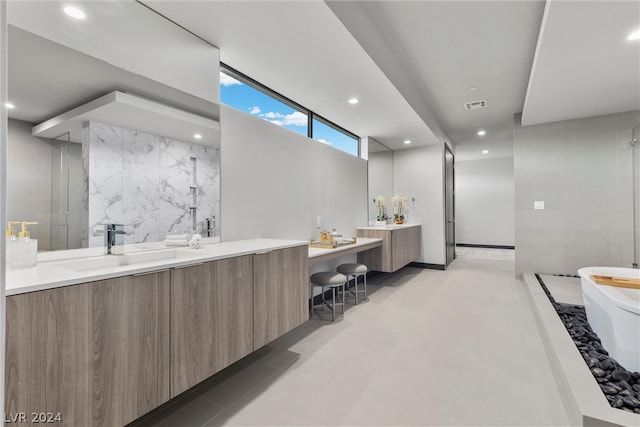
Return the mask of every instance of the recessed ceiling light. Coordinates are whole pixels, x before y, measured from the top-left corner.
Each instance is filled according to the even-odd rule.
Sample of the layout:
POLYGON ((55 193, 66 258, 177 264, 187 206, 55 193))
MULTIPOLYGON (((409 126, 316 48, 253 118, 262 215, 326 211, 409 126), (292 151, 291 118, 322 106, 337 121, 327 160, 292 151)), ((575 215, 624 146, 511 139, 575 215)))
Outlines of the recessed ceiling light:
POLYGON ((354 104, 358 104, 359 103, 359 99, 357 98, 350 98, 348 101, 348 103, 354 105, 354 104))
POLYGON ((477 133, 478 136, 482 136, 486 135, 486 131, 484 130, 479 130, 477 133))
POLYGON ((202 135, 200 134, 194 134, 194 138, 197 139, 201 139, 202 137, 202 135))
POLYGON ((489 150, 484 150, 483 149, 482 154, 488 154, 489 152, 489 150))
POLYGON ((11 103, 7 102, 6 104, 5 102, 5 107, 8 109, 14 109, 15 107, 16 106, 11 103))
POLYGON ((411 142, 411 140, 404 140, 404 144, 410 144, 411 142))
POLYGON ((627 40, 632 41, 636 40, 640 40, 640 30, 638 30, 630 34, 627 38, 627 40))
POLYGON ((478 89, 478 87, 476 86, 473 86, 469 87, 470 92, 471 91, 474 91, 478 89))
POLYGON ((69 16, 76 19, 81 20, 86 18, 86 16, 85 12, 78 8, 74 6, 68 6, 64 8, 64 12, 69 16))

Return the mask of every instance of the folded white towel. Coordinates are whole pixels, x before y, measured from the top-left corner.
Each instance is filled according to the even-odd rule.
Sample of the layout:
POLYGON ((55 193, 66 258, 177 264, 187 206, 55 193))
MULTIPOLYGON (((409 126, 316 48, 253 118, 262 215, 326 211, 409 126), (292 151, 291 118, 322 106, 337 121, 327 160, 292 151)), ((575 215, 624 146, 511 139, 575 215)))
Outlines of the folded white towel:
POLYGON ((185 239, 181 240, 173 239, 165 239, 164 242, 165 245, 170 246, 188 246, 189 244, 189 242, 185 239))
POLYGON ((184 234, 170 234, 166 236, 165 240, 187 240, 188 238, 188 234, 186 233, 184 234))
POLYGON ((200 234, 194 234, 189 242, 189 245, 190 249, 201 249, 202 247, 202 238, 200 234))

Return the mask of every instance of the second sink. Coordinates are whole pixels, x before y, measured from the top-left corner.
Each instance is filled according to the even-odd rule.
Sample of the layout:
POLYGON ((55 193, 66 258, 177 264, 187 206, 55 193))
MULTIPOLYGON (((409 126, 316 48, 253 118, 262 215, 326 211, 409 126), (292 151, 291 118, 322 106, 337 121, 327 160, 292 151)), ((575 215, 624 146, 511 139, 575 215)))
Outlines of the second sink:
POLYGON ((108 255, 61 262, 57 265, 61 267, 78 272, 82 272, 122 266, 135 265, 149 262, 153 262, 174 259, 187 255, 175 249, 168 250, 141 252, 121 255, 108 255))

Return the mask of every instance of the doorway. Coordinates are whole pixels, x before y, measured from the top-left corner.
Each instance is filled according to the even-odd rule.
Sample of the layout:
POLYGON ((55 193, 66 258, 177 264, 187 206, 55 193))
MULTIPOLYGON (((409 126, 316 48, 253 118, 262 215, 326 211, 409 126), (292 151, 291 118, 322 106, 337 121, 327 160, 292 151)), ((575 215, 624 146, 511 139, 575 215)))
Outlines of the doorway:
POLYGON ((455 236, 455 198, 454 155, 449 146, 445 144, 445 150, 444 154, 445 160, 445 230, 446 260, 445 267, 449 265, 456 257, 455 236))

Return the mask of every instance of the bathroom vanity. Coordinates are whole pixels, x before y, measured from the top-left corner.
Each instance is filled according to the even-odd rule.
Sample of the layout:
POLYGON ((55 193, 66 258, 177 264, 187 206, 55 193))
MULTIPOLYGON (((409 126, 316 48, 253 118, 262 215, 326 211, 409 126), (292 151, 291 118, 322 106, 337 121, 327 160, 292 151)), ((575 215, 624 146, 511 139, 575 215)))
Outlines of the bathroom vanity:
POLYGON ((63 425, 124 425, 134 420, 306 321, 308 317, 308 242, 270 239, 254 239, 209 245, 199 250, 184 248, 147 251, 118 256, 92 256, 39 263, 35 268, 7 271, 7 310, 5 408, 6 413, 48 413, 61 419, 63 425))
POLYGON ((371 271, 390 272, 394 272, 420 257, 421 228, 421 224, 409 224, 395 225, 362 227, 357 228, 357 237, 378 238, 382 239, 382 246, 372 250, 360 253, 358 256, 358 262, 367 265, 371 271))

